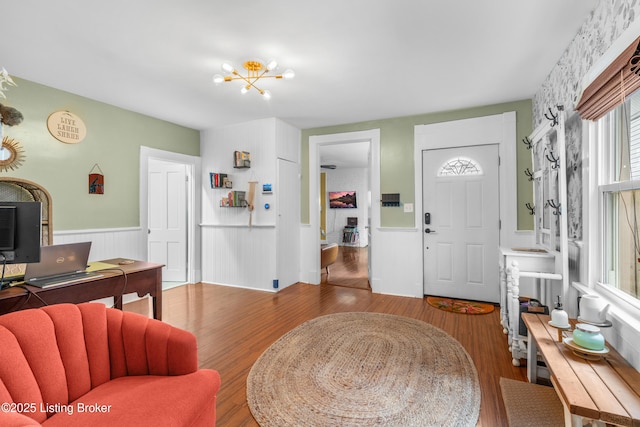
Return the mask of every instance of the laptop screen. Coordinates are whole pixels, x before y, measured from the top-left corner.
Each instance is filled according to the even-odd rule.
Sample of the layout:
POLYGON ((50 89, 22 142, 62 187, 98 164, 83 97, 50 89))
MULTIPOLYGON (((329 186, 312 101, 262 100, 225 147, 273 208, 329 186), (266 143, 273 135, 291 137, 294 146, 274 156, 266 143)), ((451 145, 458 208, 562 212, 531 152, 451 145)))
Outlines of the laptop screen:
POLYGON ((25 281, 27 282, 31 280, 74 273, 80 271, 84 271, 87 267, 88 258, 91 246, 91 242, 76 243, 44 246, 41 247, 40 262, 27 264, 25 271, 25 281))

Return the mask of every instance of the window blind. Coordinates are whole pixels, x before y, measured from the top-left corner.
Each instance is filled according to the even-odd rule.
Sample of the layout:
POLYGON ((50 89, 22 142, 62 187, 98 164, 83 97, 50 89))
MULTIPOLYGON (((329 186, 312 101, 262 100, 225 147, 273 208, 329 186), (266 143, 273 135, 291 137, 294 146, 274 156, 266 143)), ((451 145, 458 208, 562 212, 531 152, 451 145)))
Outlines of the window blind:
POLYGON ((582 118, 588 120, 597 120, 623 102, 625 98, 640 87, 640 36, 616 58, 584 91, 576 108, 582 118))

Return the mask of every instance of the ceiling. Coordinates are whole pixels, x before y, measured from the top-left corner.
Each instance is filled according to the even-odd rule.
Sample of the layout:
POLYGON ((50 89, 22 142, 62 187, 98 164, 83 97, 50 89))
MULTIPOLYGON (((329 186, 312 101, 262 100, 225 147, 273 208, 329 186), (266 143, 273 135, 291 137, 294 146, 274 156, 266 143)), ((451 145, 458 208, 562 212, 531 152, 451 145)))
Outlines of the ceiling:
POLYGON ((121 0, 99 1, 59 0, 22 0, 3 3, 3 41, 0 51, 0 65, 12 75, 199 130, 266 117, 277 117, 301 129, 450 110, 532 98, 596 4, 598 0, 375 0, 326 0, 313 2, 294 0, 227 2, 216 0, 121 0), (277 58, 282 70, 292 68, 297 73, 294 80, 267 79, 259 86, 272 92, 272 99, 266 102, 254 91, 241 95, 239 81, 214 86, 212 79, 226 60, 239 69, 245 60, 277 58))
POLYGON ((369 164, 369 160, 370 142, 354 142, 328 145, 323 145, 319 146, 320 166, 333 166, 336 168, 366 168, 369 164))

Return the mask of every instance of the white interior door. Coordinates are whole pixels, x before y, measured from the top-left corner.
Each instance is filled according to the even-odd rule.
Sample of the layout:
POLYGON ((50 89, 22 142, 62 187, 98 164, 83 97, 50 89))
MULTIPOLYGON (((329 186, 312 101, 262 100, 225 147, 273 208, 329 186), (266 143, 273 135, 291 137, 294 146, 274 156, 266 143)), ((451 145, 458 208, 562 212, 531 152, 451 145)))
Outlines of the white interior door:
POLYGON ((498 252, 499 242, 499 156, 498 144, 429 150, 423 151, 423 190, 424 294, 492 302, 499 302, 498 252))
POLYGON ((186 165, 152 159, 149 161, 148 180, 148 258, 150 262, 164 264, 163 273, 163 281, 183 282, 187 280, 187 214, 186 210, 187 198, 187 176, 186 165))
POLYGON ((282 159, 277 159, 277 170, 276 207, 277 216, 276 223, 276 250, 277 278, 279 282, 279 287, 283 288, 295 283, 299 280, 299 272, 298 268, 300 256, 297 249, 299 240, 299 200, 291 195, 300 193, 298 174, 298 164, 282 159))

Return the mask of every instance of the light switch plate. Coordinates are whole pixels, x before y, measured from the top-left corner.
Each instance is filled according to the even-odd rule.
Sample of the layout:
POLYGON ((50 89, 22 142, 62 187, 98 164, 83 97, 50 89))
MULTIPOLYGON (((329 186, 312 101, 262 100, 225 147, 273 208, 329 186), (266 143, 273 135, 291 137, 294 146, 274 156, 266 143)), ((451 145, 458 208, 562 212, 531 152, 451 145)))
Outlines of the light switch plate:
POLYGON ((407 213, 413 212, 413 203, 405 203, 404 206, 404 212, 407 213))

